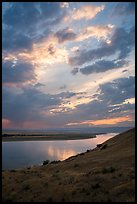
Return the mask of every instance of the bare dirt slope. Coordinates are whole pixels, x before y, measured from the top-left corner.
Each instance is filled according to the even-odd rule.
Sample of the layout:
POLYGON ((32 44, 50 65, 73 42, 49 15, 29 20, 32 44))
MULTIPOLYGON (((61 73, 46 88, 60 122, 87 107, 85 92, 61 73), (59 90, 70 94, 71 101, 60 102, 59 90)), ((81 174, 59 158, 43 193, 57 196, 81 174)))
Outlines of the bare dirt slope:
POLYGON ((101 146, 87 152, 80 154, 58 163, 48 164, 44 166, 33 167, 20 170, 4 171, 2 174, 2 197, 3 201, 34 202, 104 202, 135 202, 135 128, 128 131, 120 134, 102 144, 101 146))

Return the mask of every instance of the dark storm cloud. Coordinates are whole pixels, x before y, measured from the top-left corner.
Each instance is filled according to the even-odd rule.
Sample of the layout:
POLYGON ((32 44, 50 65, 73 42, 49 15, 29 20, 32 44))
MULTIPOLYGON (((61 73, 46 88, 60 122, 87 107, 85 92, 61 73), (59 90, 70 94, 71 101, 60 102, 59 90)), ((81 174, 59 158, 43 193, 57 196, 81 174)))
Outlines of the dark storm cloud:
POLYGON ((50 33, 50 29, 53 24, 55 25, 61 21, 65 14, 65 11, 60 8, 60 3, 58 2, 40 2, 42 3, 36 2, 14 2, 13 4, 4 11, 3 18, 3 30, 2 43, 3 49, 14 51, 20 49, 27 49, 31 48, 32 42, 39 39, 40 40, 37 36, 38 34, 42 38, 50 33), (37 34, 40 29, 42 33, 37 34))
POLYGON ((115 31, 110 40, 111 40, 111 43, 109 44, 105 43, 107 42, 102 42, 100 47, 96 49, 90 50, 84 50, 80 52, 80 54, 73 57, 69 58, 69 63, 72 65, 76 66, 81 65, 87 62, 89 62, 96 59, 100 59, 103 57, 107 57, 112 55, 116 53, 116 52, 120 52, 119 53, 118 59, 123 59, 127 57, 132 50, 133 46, 134 48, 135 40, 135 28, 133 27, 128 31, 127 31, 123 28, 119 28, 115 29, 115 31))
POLYGON ((133 98, 135 95, 135 77, 130 77, 128 78, 122 78, 109 83, 104 84, 100 85, 99 90, 100 88, 100 93, 96 94, 97 100, 96 99, 86 104, 81 104, 76 106, 76 109, 72 110, 68 110, 68 112, 59 112, 54 115, 45 115, 41 112, 48 110, 55 105, 59 106, 61 103, 63 98, 69 98, 74 95, 76 95, 76 93, 67 92, 63 92, 59 94, 53 95, 42 93, 41 91, 37 90, 35 86, 29 86, 23 89, 22 88, 22 93, 17 93, 17 91, 3 86, 2 98, 3 96, 3 104, 2 108, 3 112, 3 118, 8 119, 16 123, 26 121, 47 121, 45 122, 54 126, 63 125, 72 122, 77 122, 87 120, 97 120, 110 117, 114 117, 127 116, 127 112, 130 115, 134 115, 134 104, 126 104, 118 105, 124 101, 129 98, 133 98))
POLYGON ((41 2, 43 3, 35 2, 14 2, 11 7, 9 7, 4 14, 3 21, 3 23, 10 27, 12 27, 15 29, 19 30, 21 28, 26 34, 26 32, 29 33, 30 31, 35 29, 39 23, 39 21, 47 21, 51 18, 50 23, 59 17, 61 12, 60 5, 60 3, 58 2, 53 2, 55 3, 49 2, 41 2))
POLYGON ((54 95, 47 94, 43 93, 35 88, 33 87, 27 87, 23 89, 22 88, 22 93, 17 94, 9 89, 5 87, 3 87, 2 97, 3 99, 3 104, 2 108, 3 112, 3 118, 5 118, 15 122, 18 122, 28 120, 36 120, 43 119, 44 117, 41 113, 41 111, 43 111, 47 109, 50 106, 56 105, 60 103, 60 99, 54 95))
POLYGON ((3 62, 2 67, 2 81, 8 83, 20 83, 32 80, 35 80, 36 78, 36 76, 34 72, 34 68, 32 64, 26 63, 21 61, 14 63, 10 61, 5 61, 7 62, 3 62))
POLYGON ((60 112, 59 115, 48 115, 42 113, 45 112, 55 106, 59 106, 64 98, 68 99, 77 94, 82 94, 82 92, 80 93, 66 92, 62 92, 59 94, 55 94, 53 95, 44 93, 37 89, 37 86, 33 85, 35 86, 25 86, 27 87, 20 89, 22 90, 16 90, 16 88, 11 88, 4 86, 3 89, 2 93, 3 103, 2 110, 3 114, 3 118, 10 120, 10 121, 18 123, 28 121, 43 121, 47 120, 47 122, 52 124, 53 121, 57 125, 59 121, 63 121, 61 123, 64 123, 66 117, 67 120, 67 115, 63 115, 63 120, 60 117, 60 112))
POLYGON ((80 72, 83 74, 88 75, 92 73, 96 73, 103 72, 113 69, 121 68, 122 66, 126 64, 126 66, 128 62, 127 62, 123 60, 116 62, 114 60, 112 61, 100 60, 91 65, 81 68, 80 67, 80 72))
POLYGON ((57 18, 58 15, 61 11, 60 6, 60 2, 53 2, 55 3, 49 2, 41 2, 40 4, 39 2, 39 7, 42 13, 43 17, 43 18, 52 19, 50 18, 54 19, 52 18, 57 18))
POLYGON ((99 100, 108 101, 111 105, 123 103, 126 99, 135 97, 135 77, 130 76, 129 78, 122 78, 115 80, 112 82, 100 85, 100 88, 101 92, 99 96, 99 100))
POLYGON ((61 43, 62 43, 66 41, 73 40, 76 38, 76 34, 71 30, 68 28, 64 28, 66 29, 60 30, 59 31, 55 33, 55 38, 56 36, 58 40, 60 44, 61 43))
POLYGON ((20 33, 13 31, 14 30, 7 28, 9 29, 4 29, 2 33, 2 47, 4 50, 11 51, 17 51, 21 49, 26 50, 26 49, 29 50, 32 48, 32 39, 28 36, 24 34, 19 32, 20 33))
POLYGON ((122 3, 124 2, 119 2, 114 9, 113 13, 111 14, 114 15, 131 15, 135 13, 135 2, 126 2, 122 3))

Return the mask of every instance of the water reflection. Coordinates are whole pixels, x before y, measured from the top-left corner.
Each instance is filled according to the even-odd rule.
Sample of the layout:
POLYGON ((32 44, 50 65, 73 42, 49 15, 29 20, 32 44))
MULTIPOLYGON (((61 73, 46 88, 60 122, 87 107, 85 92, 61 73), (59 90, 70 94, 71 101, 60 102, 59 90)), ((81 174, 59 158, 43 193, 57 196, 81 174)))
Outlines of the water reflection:
POLYGON ((88 149, 92 149, 96 147, 96 145, 105 141, 119 133, 111 133, 107 134, 97 135, 97 137, 92 139, 74 140, 51 141, 25 141, 7 142, 3 142, 2 145, 2 169, 11 169, 20 168, 28 166, 42 164, 43 161, 47 159, 51 161, 54 160, 63 160, 71 156, 75 155, 79 153, 84 152, 88 149))

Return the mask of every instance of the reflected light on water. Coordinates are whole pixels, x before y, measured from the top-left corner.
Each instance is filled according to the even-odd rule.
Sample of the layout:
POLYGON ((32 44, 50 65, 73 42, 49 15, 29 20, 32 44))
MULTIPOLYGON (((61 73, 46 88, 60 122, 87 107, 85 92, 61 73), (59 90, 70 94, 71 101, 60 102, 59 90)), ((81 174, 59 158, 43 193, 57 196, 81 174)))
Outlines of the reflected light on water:
POLYGON ((105 141, 118 134, 119 133, 109 133, 107 134, 97 135, 96 138, 85 139, 79 140, 71 140, 41 141, 26 141, 6 142, 2 142, 2 169, 9 169, 20 168, 28 166, 41 164, 45 160, 51 160, 49 161, 58 160, 64 160, 71 156, 73 156, 77 154, 82 152, 86 152, 87 149, 91 149, 95 148, 97 144, 103 143, 105 141))
POLYGON ((77 152, 73 150, 69 149, 68 150, 57 148, 59 147, 52 147, 50 146, 47 151, 48 151, 48 155, 51 157, 56 157, 57 160, 64 160, 69 157, 74 155, 78 153, 77 152))

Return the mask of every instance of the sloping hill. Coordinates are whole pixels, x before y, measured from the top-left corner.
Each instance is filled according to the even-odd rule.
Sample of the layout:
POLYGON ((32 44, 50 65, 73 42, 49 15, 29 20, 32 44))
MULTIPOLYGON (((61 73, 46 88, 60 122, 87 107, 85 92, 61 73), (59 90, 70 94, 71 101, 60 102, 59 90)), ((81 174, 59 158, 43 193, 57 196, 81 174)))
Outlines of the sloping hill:
POLYGON ((94 202, 135 202, 135 129, 131 129, 131 130, 124 132, 105 142, 101 145, 93 150, 71 157, 61 162, 53 164, 48 164, 48 165, 13 171, 4 171, 2 174, 2 195, 3 201, 15 201, 22 202, 20 201, 33 202, 94 202))

